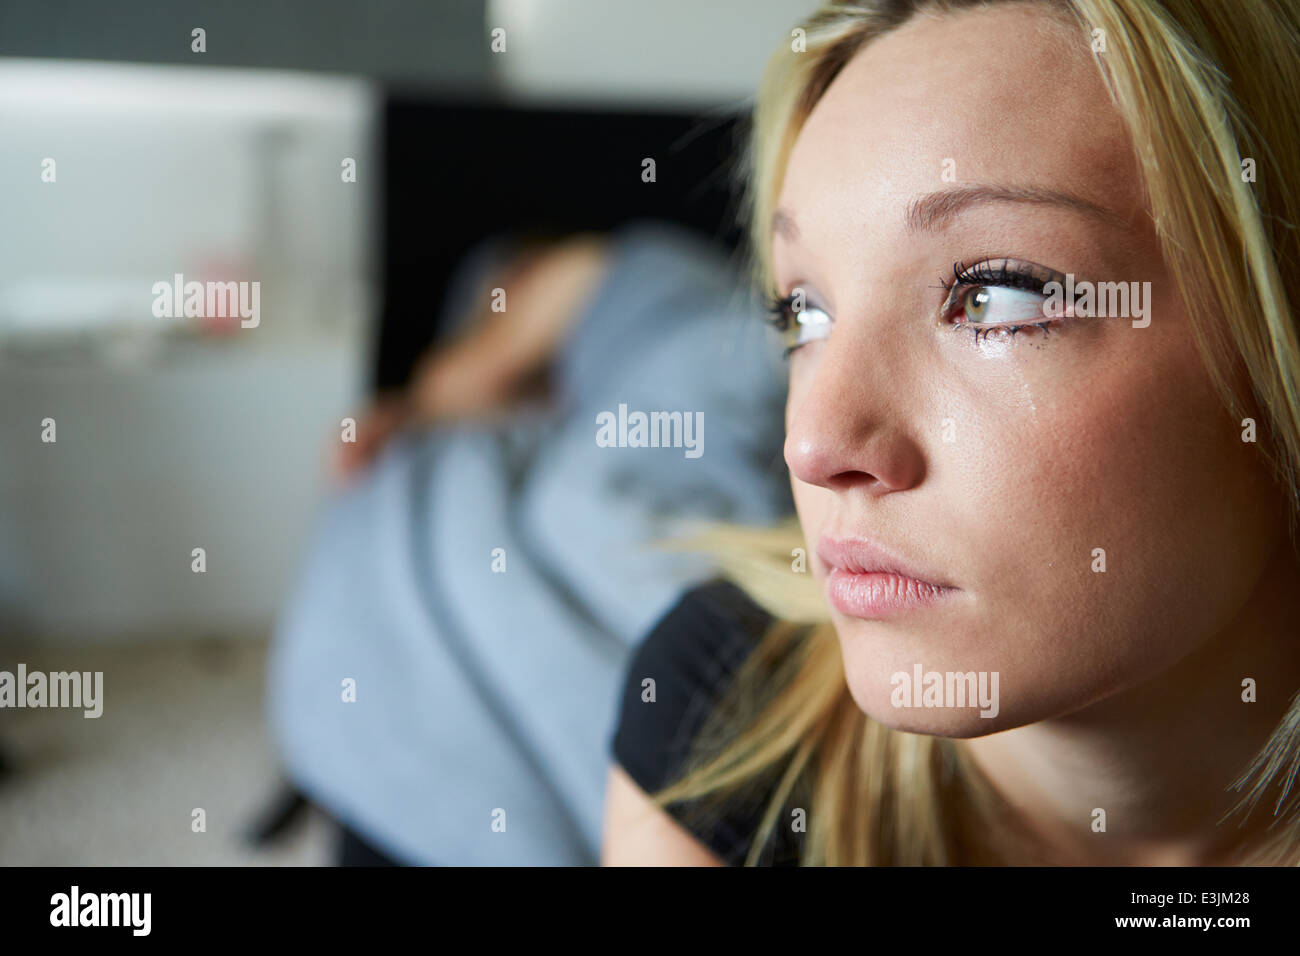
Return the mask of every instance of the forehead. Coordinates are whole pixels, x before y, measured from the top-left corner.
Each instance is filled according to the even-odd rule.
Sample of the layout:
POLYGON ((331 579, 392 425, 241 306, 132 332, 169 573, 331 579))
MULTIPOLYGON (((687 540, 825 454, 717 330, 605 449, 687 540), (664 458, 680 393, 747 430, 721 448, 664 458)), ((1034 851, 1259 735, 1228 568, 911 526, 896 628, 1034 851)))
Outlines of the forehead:
POLYGON ((779 205, 793 212, 803 232, 818 231, 835 241, 834 232, 870 223, 901 228, 906 205, 918 195, 955 185, 981 183, 1068 191, 1129 217, 1141 206, 1141 193, 1126 130, 1108 95, 1090 47, 1089 33, 1042 4, 1014 4, 943 14, 921 14, 866 46, 848 63, 816 105, 796 140, 785 175, 779 205))

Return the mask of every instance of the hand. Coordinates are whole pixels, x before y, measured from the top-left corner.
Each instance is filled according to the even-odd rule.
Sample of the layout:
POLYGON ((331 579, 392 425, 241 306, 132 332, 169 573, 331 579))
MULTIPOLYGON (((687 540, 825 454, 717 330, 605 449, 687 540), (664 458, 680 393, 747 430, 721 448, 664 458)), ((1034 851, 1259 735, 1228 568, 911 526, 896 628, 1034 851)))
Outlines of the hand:
POLYGON ((332 470, 334 478, 339 481, 349 480, 369 465, 392 436, 413 420, 413 411, 408 392, 404 390, 380 395, 357 419, 355 442, 343 442, 332 457, 332 470))
POLYGON ((463 335, 426 353, 416 364, 409 387, 377 398, 357 420, 356 442, 344 443, 334 459, 334 474, 342 480, 355 475, 369 465, 392 436, 408 425, 487 418, 501 414, 537 383, 548 362, 564 340, 607 265, 607 247, 600 237, 583 235, 561 241, 541 251, 523 255, 488 280, 481 292, 483 304, 463 335), (506 312, 490 311, 491 288, 506 289, 506 312))
POLYGON ((517 400, 528 385, 536 382, 564 341, 608 266, 607 242, 597 235, 578 235, 522 256, 485 284, 479 314, 468 323, 464 334, 428 354, 418 366, 412 380, 412 399, 417 417, 424 421, 460 420, 498 414, 517 400), (493 286, 505 289, 505 311, 493 312, 489 307, 493 286))

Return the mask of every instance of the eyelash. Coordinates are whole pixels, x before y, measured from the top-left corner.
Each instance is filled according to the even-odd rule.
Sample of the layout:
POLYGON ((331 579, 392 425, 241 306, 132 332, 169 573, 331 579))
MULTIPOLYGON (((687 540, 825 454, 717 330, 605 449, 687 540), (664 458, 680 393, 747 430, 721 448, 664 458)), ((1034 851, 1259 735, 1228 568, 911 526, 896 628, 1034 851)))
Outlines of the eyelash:
MULTIPOLYGON (((940 311, 946 321, 962 303, 965 294, 978 287, 997 287, 1019 289, 1041 294, 1046 284, 1053 281, 1064 282, 1065 276, 1045 268, 1004 258, 1000 260, 984 259, 972 265, 961 262, 954 262, 951 276, 941 276, 939 287, 945 291, 946 297, 940 311)), ((953 329, 969 328, 977 342, 993 332, 1013 338, 1022 331, 1037 329, 1045 334, 1060 323, 1060 318, 1050 318, 1039 322, 1011 325, 982 327, 968 322, 950 322, 953 329)), ((796 320, 793 305, 796 296, 794 291, 785 296, 768 295, 766 306, 769 323, 781 333, 785 334, 796 320)), ((784 348, 784 357, 788 356, 801 345, 797 344, 784 348)))

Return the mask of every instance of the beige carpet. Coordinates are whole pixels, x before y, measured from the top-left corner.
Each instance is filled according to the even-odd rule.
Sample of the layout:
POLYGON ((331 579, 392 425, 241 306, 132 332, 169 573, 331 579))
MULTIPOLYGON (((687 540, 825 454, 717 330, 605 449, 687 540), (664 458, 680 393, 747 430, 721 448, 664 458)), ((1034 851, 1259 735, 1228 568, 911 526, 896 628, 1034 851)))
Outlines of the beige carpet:
POLYGON ((86 720, 80 710, 0 708, 0 743, 11 769, 0 781, 0 865, 321 865, 331 860, 333 835, 328 822, 312 810, 270 848, 254 848, 243 836, 278 792, 280 782, 263 717, 264 640, 153 643, 127 647, 26 649, 0 648, 0 670, 15 672, 20 661, 31 671, 103 671, 103 716, 86 720), (206 812, 206 832, 192 832, 193 811, 200 807, 206 812))

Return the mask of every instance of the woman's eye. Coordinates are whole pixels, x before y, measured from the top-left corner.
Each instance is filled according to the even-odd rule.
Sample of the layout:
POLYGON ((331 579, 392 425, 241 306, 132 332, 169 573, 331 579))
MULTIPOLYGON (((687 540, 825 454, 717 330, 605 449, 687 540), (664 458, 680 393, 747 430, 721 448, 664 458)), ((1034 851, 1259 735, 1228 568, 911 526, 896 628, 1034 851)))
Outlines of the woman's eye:
POLYGON ((955 324, 978 326, 1025 325, 1042 323, 1050 317, 1044 313, 1045 297, 1040 293, 1017 289, 993 286, 972 286, 963 291, 958 298, 952 317, 955 324))
POLYGON ((793 339, 787 341, 787 347, 792 349, 811 341, 825 337, 829 333, 830 319, 826 312, 818 308, 807 308, 800 312, 794 313, 794 321, 792 325, 793 339))
POLYGON ((785 354, 788 355, 801 346, 815 340, 825 338, 829 333, 831 321, 829 315, 822 309, 806 305, 802 308, 796 308, 789 297, 775 303, 772 309, 772 321, 782 336, 785 354))

